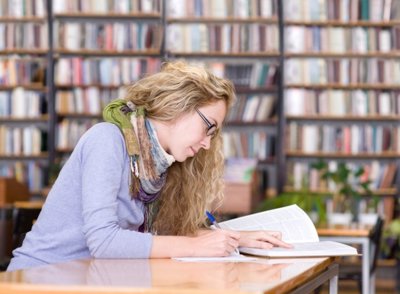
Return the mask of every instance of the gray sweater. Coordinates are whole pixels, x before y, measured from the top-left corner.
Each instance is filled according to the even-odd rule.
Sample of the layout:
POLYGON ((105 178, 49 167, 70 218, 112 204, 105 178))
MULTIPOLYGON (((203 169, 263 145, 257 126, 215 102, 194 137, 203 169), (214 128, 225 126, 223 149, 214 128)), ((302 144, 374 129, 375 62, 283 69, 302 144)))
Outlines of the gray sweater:
POLYGON ((118 127, 109 123, 99 123, 86 132, 79 141, 51 190, 40 214, 31 231, 27 234, 22 246, 13 251, 13 257, 8 268, 9 271, 45 264, 90 257, 101 258, 149 258, 152 240, 152 234, 138 232, 139 226, 143 223, 144 215, 144 203, 131 198, 129 191, 130 170, 128 156, 123 137, 118 127))

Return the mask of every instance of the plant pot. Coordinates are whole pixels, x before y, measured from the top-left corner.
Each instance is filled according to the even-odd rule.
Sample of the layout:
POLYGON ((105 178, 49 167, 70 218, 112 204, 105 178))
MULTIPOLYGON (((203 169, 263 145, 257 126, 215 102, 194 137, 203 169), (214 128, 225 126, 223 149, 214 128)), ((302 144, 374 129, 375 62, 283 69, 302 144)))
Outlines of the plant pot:
POLYGON ((358 222, 361 224, 370 225, 372 226, 376 224, 378 216, 378 214, 374 213, 359 213, 358 218, 358 222))
POLYGON ((331 225, 347 225, 351 223, 353 218, 352 214, 349 212, 347 213, 328 213, 327 218, 328 224, 331 225))

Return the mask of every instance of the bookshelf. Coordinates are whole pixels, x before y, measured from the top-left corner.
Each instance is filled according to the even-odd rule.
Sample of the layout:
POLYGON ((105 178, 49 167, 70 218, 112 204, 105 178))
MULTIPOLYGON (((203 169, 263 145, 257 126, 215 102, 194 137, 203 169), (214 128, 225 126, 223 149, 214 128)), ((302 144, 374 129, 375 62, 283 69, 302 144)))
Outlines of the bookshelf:
POLYGON ((47 59, 49 50, 48 25, 46 2, 39 0, 34 2, 30 1, 1 1, 0 8, 0 106, 0 177, 15 177, 18 181, 27 183, 32 195, 39 195, 46 182, 47 172, 50 162, 48 155, 49 111, 48 105, 50 98, 48 85, 50 80, 48 75, 49 63, 47 59))
POLYGON ((279 116, 282 104, 280 99, 281 79, 281 43, 282 39, 279 22, 281 10, 280 1, 271 0, 263 1, 191 1, 174 0, 166 2, 165 23, 166 31, 165 58, 170 59, 183 59, 190 62, 204 65, 217 75, 228 78, 234 83, 238 98, 232 110, 226 120, 223 136, 224 144, 224 153, 227 158, 242 157, 258 158, 257 170, 260 174, 262 199, 266 193, 276 194, 278 189, 277 160, 279 141, 279 116))
POLYGON ((158 72, 160 66, 162 31, 161 1, 87 1, 75 0, 73 1, 58 1, 53 8, 53 24, 54 94, 55 99, 54 112, 54 120, 56 124, 54 132, 55 152, 55 162, 62 162, 67 158, 82 134, 94 124, 102 120, 102 109, 110 101, 124 95, 125 87, 137 80, 146 73, 158 72))
POLYGON ((328 161, 333 170, 338 162, 344 161, 353 168, 364 166, 366 172, 364 176, 371 180, 371 187, 375 194, 383 199, 384 212, 389 221, 393 216, 394 207, 398 194, 398 190, 400 163, 400 107, 398 59, 400 50, 399 37, 399 23, 400 17, 398 4, 393 1, 343 1, 338 5, 334 5, 333 1, 290 1, 285 2, 284 13, 285 49, 283 53, 285 61, 285 113, 286 139, 285 162, 286 168, 285 191, 294 191, 306 188, 319 193, 325 193, 333 187, 319 178, 318 174, 310 168, 310 163, 320 159, 328 161))
POLYGON ((157 71, 162 61, 168 59, 181 59, 205 65, 215 74, 229 78, 234 82, 238 98, 224 128, 225 154, 229 157, 253 157, 258 159, 262 190, 272 195, 287 191, 294 191, 313 182, 313 191, 322 192, 327 187, 311 179, 310 163, 321 158, 334 162, 345 161, 355 166, 364 165, 375 175, 376 194, 385 199, 387 205, 391 206, 398 195, 394 182, 381 188, 383 173, 391 163, 400 166, 400 61, 400 9, 396 1, 384 0, 371 1, 361 0, 338 1, 318 0, 267 0, 245 1, 222 0, 94 1, 73 0, 69 1, 34 1, 38 7, 31 7, 31 1, 21 0, 12 2, 4 0, 0 2, 0 32, 14 31, 16 37, 0 42, 0 134, 1 142, 10 141, 10 128, 17 129, 16 134, 28 126, 40 130, 40 152, 24 150, 18 138, 11 140, 18 152, 5 151, 6 145, 0 148, 0 174, 17 174, 21 180, 28 180, 28 174, 40 174, 40 185, 30 186, 32 191, 38 191, 47 183, 48 167, 68 157, 80 135, 88 128, 101 119, 101 109, 108 101, 123 96, 124 87, 139 79, 143 74, 157 71), (17 107, 17 113, 11 112, 11 101, 17 105, 21 99, 13 96, 32 96, 30 105, 41 105, 34 114, 35 107, 17 107), (371 8, 373 3, 382 3, 381 8, 371 8))

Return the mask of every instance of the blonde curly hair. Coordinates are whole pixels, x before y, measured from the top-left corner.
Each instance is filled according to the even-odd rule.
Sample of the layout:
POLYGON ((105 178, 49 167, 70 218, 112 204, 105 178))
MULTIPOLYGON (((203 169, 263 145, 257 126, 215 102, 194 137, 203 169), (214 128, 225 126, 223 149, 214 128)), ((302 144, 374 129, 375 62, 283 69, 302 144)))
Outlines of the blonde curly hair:
MULTIPOLYGON (((219 202, 223 196, 223 179, 224 159, 222 151, 222 137, 219 130, 211 142, 209 150, 201 149, 195 157, 189 158, 183 162, 174 162, 168 170, 166 183, 161 192, 158 213, 153 224, 152 230, 163 235, 192 235, 205 224, 205 210, 210 209, 211 205, 219 202)), ((191 65, 181 61, 164 63, 160 72, 143 78, 128 88, 125 99, 131 101, 138 106, 145 106, 147 118, 166 122, 175 120, 185 113, 191 112, 198 108, 220 100, 225 101, 228 110, 232 105, 235 98, 234 85, 228 80, 216 76, 202 67, 191 65)))

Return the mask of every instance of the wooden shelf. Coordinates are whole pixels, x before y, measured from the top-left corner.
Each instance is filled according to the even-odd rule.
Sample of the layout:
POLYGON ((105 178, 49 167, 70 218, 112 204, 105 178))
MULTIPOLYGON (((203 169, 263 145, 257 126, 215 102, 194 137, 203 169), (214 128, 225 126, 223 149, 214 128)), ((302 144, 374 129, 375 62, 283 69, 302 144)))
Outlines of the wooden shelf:
POLYGON ((315 158, 326 158, 349 159, 400 159, 400 153, 390 152, 384 152, 375 154, 369 153, 352 154, 336 153, 321 152, 311 153, 305 153, 301 151, 287 151, 285 156, 292 157, 315 158))
POLYGON ((365 53, 351 52, 346 52, 342 53, 336 52, 308 52, 294 53, 288 52, 284 53, 284 58, 308 58, 312 57, 319 58, 336 58, 340 59, 345 58, 379 58, 392 59, 400 57, 400 50, 388 52, 369 52, 365 53))
POLYGON ((0 51, 0 55, 45 55, 50 51, 47 49, 37 49, 31 48, 33 49, 8 49, 2 50, 0 51))
POLYGON ((3 123, 47 123, 49 119, 49 115, 47 114, 45 114, 39 117, 29 117, 19 118, 8 116, 10 117, 1 117, 0 115, 0 121, 1 125, 3 123))
POLYGON ((57 116, 62 119, 97 119, 102 120, 102 115, 100 114, 79 113, 57 113, 57 116))
POLYGON ((19 87, 21 87, 25 89, 25 90, 29 90, 43 92, 47 92, 48 90, 48 88, 42 84, 40 83, 31 83, 33 84, 28 84, 10 85, 0 85, 0 91, 6 91, 13 90, 19 87))
POLYGON ((383 122, 383 121, 400 123, 400 115, 390 115, 392 116, 384 115, 381 116, 377 115, 367 115, 363 116, 347 115, 343 116, 335 115, 321 115, 318 114, 314 115, 308 115, 296 116, 290 115, 286 116, 286 120, 307 121, 342 121, 367 122, 373 121, 378 122, 383 122))
POLYGON ((248 52, 230 53, 218 52, 214 51, 212 52, 198 52, 194 53, 182 52, 169 52, 170 57, 174 57, 176 58, 180 57, 185 58, 183 57, 190 58, 211 58, 216 57, 221 58, 276 58, 280 56, 279 52, 248 52))
POLYGON ((277 122, 277 120, 276 118, 272 118, 266 121, 227 121, 225 125, 225 126, 232 127, 237 127, 241 126, 245 127, 254 126, 260 126, 258 127, 265 126, 276 126, 277 122))
POLYGON ((45 17, 30 16, 16 17, 7 17, 3 16, 1 17, 0 18, 0 23, 17 23, 22 22, 20 23, 30 22, 39 23, 43 23, 47 21, 47 18, 45 17))
POLYGON ((345 84, 333 83, 330 83, 326 84, 289 84, 285 85, 285 88, 301 88, 315 90, 327 90, 332 89, 353 90, 357 90, 361 89, 366 90, 400 90, 400 85, 398 84, 385 85, 383 84, 365 84, 367 83, 359 84, 345 84))
MULTIPOLYGON (((372 190, 372 193, 377 196, 397 196, 398 192, 396 188, 386 188, 388 189, 384 189, 372 190)), ((318 195, 324 195, 331 194, 334 192, 324 189, 319 189, 315 190, 307 190, 307 192, 318 195)), ((294 187, 285 186, 284 188, 284 192, 292 193, 299 192, 303 192, 305 191, 300 191, 293 188, 294 187)))
POLYGON ((79 50, 57 49, 55 49, 54 52, 55 54, 64 55, 76 55, 88 57, 99 56, 113 56, 117 57, 130 56, 155 56, 159 57, 160 55, 160 50, 147 50, 139 51, 127 50, 123 51, 99 50, 89 50, 83 49, 79 50))
POLYGON ((46 152, 42 152, 41 154, 37 155, 10 155, 0 154, 0 160, 13 160, 11 161, 20 160, 47 160, 48 158, 48 153, 46 152))
POLYGON ((116 13, 112 12, 102 13, 89 13, 79 12, 77 13, 58 13, 54 14, 54 19, 80 19, 78 20, 87 19, 91 19, 112 20, 141 20, 158 20, 162 17, 161 13, 116 13))
POLYGON ((122 87, 128 87, 132 85, 127 84, 115 85, 111 85, 93 84, 82 85, 66 84, 57 84, 54 86, 58 89, 65 89, 82 88, 86 88, 95 87, 101 89, 118 89, 122 87))
POLYGON ((236 93, 241 94, 261 93, 275 93, 278 91, 278 87, 276 86, 263 86, 255 88, 246 87, 242 86, 235 86, 236 93))
POLYGON ((285 26, 289 25, 296 26, 310 26, 333 27, 350 27, 348 28, 357 27, 382 27, 389 28, 400 25, 400 20, 382 21, 348 21, 332 20, 310 21, 303 21, 287 20, 283 22, 285 26))
POLYGON ((183 17, 181 18, 167 18, 167 20, 166 20, 168 24, 175 23, 230 23, 249 24, 253 23, 268 24, 278 24, 278 20, 277 17, 268 18, 264 18, 254 17, 243 19, 244 18, 232 17, 217 18, 215 17, 183 17))

